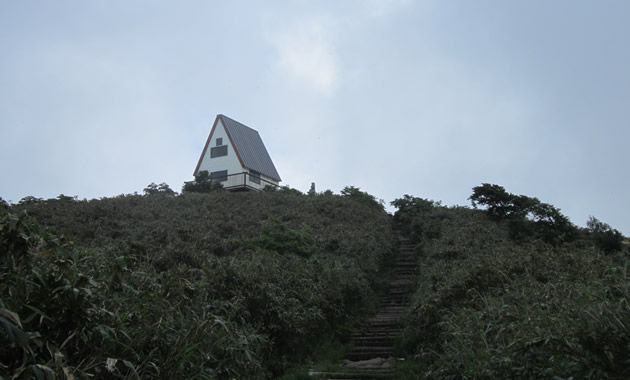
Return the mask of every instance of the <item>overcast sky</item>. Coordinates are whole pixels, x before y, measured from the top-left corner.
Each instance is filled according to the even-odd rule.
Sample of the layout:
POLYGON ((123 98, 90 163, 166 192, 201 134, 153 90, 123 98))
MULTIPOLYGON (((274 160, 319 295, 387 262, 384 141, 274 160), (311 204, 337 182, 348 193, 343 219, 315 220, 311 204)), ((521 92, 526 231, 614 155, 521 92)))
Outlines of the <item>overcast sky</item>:
POLYGON ((258 130, 285 184, 306 192, 313 181, 319 191, 354 185, 388 202, 405 194, 442 201, 448 205, 468 205, 472 187, 487 182, 503 185, 509 192, 534 196, 561 209, 575 223, 582 226, 591 214, 630 236, 630 178, 627 168, 630 158, 630 1, 357 1, 78 1, 1 1, 0 10, 0 197, 15 202, 28 195, 51 199, 62 193, 88 199, 139 192, 151 182, 167 182, 176 192, 191 176, 217 113, 222 113, 258 130))

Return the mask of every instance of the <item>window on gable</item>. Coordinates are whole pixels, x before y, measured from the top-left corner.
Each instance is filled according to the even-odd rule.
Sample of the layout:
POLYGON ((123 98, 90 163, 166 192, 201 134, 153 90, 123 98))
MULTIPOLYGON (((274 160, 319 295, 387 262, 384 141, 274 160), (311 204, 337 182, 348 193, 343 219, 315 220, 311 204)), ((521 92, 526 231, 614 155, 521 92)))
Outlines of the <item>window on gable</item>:
POLYGON ((228 153, 227 145, 221 145, 223 146, 212 147, 211 150, 211 158, 226 156, 228 153))
POLYGON ((217 138, 216 141, 216 146, 220 146, 223 145, 222 138, 217 138))
POLYGON ((227 170, 224 170, 220 171, 210 172, 210 177, 211 181, 213 181, 222 182, 227 181, 228 176, 228 172, 227 170))

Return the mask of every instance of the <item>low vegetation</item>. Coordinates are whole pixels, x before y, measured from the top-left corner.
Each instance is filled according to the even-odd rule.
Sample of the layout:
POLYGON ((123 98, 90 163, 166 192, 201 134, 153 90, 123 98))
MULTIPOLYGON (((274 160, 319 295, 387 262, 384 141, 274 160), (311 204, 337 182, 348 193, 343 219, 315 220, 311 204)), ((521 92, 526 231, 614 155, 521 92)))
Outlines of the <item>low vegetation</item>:
MULTIPOLYGON (((387 265, 392 253, 391 217, 377 199, 355 187, 344 188, 340 195, 270 188, 258 193, 228 193, 202 175, 177 194, 165 184, 149 184, 142 195, 127 195, 88 201, 66 196, 45 200, 28 196, 14 206, 0 199, 0 378, 219 378, 302 378, 311 361, 332 369, 351 345, 347 339, 354 323, 377 308, 377 295, 387 281, 387 265)), ((420 274, 396 353, 408 359, 397 367, 398 378, 630 378, 630 275, 628 271, 630 253, 621 233, 592 216, 584 229, 574 225, 556 207, 529 196, 511 194, 499 185, 483 184, 472 189, 472 207, 447 207, 438 202, 407 195, 391 203, 397 208, 393 221, 416 245, 420 274)))
POLYGON ((585 230, 572 224, 554 207, 528 197, 509 194, 501 186, 485 184, 473 189, 472 204, 486 207, 484 211, 460 207, 445 207, 433 201, 407 196, 392 202, 398 209, 394 218, 417 244, 420 266, 419 286, 413 298, 404 334, 399 343, 399 353, 409 360, 401 369, 401 375, 413 378, 630 378, 630 279, 628 271, 629 251, 621 245, 621 234, 593 217, 585 230))
POLYGON ((351 322, 374 305, 383 264, 392 252, 390 218, 379 203, 357 189, 343 195, 321 194, 303 195, 293 189, 255 193, 228 193, 213 187, 209 193, 190 192, 177 196, 164 184, 150 184, 143 195, 129 195, 82 202, 66 195, 48 201, 30 197, 11 207, 3 202, 0 217, 0 378, 85 378, 267 378, 280 376, 290 364, 306 360, 317 348, 316 342, 344 340, 351 322))

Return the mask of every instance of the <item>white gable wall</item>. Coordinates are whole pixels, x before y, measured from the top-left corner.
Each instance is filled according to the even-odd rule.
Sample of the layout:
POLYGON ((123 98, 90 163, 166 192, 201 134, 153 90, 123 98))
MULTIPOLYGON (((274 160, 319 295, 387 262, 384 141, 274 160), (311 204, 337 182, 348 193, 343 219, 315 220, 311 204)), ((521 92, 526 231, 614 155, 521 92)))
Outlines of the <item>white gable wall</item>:
MULTIPOLYGON (((210 173, 216 171, 228 170, 228 175, 232 174, 241 173, 244 171, 222 123, 221 120, 218 120, 210 141, 206 151, 199 167, 199 171, 207 170, 210 173), (211 158, 211 148, 216 147, 216 138, 222 138, 223 142, 223 145, 228 145, 226 156, 211 158)), ((231 182, 236 181, 238 177, 240 177, 241 184, 243 180, 242 176, 231 176, 233 177, 229 177, 228 182, 223 182, 224 186, 232 186, 231 182)))

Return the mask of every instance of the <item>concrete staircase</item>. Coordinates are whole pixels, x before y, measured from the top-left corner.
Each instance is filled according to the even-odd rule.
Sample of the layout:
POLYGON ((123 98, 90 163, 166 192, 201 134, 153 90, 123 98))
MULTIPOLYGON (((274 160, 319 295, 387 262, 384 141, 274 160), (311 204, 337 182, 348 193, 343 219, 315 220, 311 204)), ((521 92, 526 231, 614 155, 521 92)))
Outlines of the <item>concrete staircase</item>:
POLYGON ((415 283, 417 275, 417 262, 413 244, 398 231, 394 229, 393 233, 398 245, 398 253, 395 259, 392 279, 389 284, 387 295, 381 300, 380 309, 375 316, 369 320, 352 334, 352 338, 355 344, 353 349, 343 361, 339 372, 311 372, 310 376, 331 379, 364 379, 391 378, 393 374, 393 368, 397 360, 393 355, 395 338, 400 334, 402 329, 401 320, 409 303, 409 298, 415 288, 415 283))

